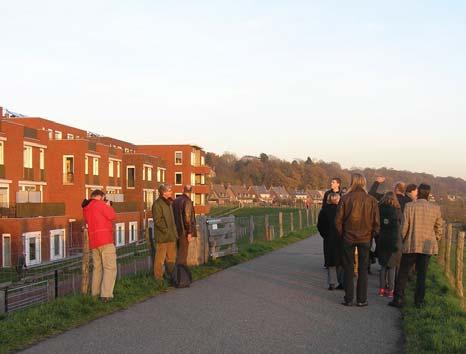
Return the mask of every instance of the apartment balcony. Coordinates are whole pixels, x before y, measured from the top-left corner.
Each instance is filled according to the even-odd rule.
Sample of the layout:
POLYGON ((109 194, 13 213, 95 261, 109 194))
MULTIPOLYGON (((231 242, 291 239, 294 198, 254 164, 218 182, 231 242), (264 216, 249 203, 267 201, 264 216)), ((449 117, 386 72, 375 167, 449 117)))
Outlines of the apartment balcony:
POLYGON ((65 203, 19 203, 6 207, 0 207, 0 218, 21 218, 40 217, 61 216, 65 216, 65 203))
POLYGON ((32 168, 24 168, 23 171, 23 176, 24 180, 30 181, 34 180, 34 169, 32 168))
POLYGON ((109 177, 108 185, 110 186, 117 187, 121 187, 121 178, 111 177, 109 177))
POLYGON ((210 185, 197 185, 197 184, 193 186, 193 192, 199 194, 210 194, 211 190, 210 185))
POLYGON ((200 174, 209 175, 211 172, 211 168, 209 166, 203 165, 197 165, 193 166, 193 172, 196 174, 200 174))
POLYGON ((5 178, 6 174, 5 171, 5 165, 0 165, 0 178, 5 178))
POLYGON ((157 188, 156 183, 155 181, 143 181, 143 188, 146 189, 155 189, 157 188))
POLYGON ((44 181, 45 182, 46 180, 46 176, 45 171, 46 170, 42 169, 40 171, 40 181, 44 181))
POLYGON ((93 185, 97 186, 100 185, 100 177, 97 175, 92 175, 86 174, 85 177, 85 184, 88 185, 93 185))

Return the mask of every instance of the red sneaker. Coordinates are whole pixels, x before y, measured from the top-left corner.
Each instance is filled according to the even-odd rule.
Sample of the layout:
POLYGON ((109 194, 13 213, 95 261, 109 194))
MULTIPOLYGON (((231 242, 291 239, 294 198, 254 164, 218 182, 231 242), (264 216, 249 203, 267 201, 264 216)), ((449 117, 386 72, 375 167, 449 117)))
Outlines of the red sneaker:
POLYGON ((381 297, 385 296, 385 289, 383 288, 379 288, 378 291, 378 296, 382 296, 381 297))

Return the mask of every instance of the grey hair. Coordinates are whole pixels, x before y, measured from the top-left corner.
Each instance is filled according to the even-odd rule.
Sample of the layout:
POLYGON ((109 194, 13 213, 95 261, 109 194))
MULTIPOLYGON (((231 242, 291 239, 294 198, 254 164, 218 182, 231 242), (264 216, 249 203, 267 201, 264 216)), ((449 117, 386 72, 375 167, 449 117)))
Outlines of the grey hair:
POLYGON ((169 190, 173 189, 172 188, 171 185, 167 184, 161 184, 158 188, 159 194, 162 195, 169 190))

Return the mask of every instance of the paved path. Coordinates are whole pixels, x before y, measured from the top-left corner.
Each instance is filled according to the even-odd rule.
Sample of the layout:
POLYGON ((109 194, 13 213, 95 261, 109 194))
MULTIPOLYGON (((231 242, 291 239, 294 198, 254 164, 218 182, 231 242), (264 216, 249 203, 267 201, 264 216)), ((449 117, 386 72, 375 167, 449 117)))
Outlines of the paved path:
POLYGON ((249 262, 231 268, 194 283, 190 289, 180 289, 163 294, 128 309, 108 316, 43 342, 25 351, 32 354, 75 353, 228 353, 369 353, 402 353, 402 336, 399 310, 386 306, 387 299, 376 297, 376 275, 370 276, 369 308, 348 308, 341 305, 343 293, 339 291, 330 292, 326 288, 321 237, 313 237, 249 262))

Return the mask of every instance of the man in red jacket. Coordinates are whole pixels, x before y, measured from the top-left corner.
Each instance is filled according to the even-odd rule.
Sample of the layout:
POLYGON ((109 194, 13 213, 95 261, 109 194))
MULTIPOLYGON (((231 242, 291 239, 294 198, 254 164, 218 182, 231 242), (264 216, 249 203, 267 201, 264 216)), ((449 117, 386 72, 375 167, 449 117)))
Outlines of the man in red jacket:
POLYGON ((92 253, 93 263, 94 268, 92 279, 92 296, 99 297, 106 302, 113 298, 113 291, 117 273, 116 258, 116 251, 113 239, 113 222, 115 219, 115 211, 111 206, 110 202, 105 200, 105 194, 100 190, 96 190, 92 192, 90 200, 84 200, 82 205, 83 209, 84 218, 87 224, 89 236, 89 246, 92 253))

